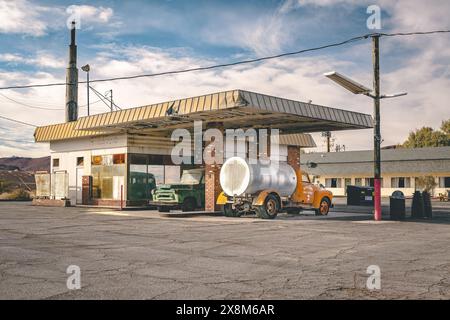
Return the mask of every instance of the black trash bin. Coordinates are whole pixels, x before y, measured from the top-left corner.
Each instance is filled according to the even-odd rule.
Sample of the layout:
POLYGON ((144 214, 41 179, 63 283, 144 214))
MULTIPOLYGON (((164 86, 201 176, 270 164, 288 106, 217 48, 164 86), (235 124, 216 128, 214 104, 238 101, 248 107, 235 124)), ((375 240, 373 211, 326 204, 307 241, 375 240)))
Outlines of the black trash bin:
POLYGON ((405 203, 405 198, 403 192, 402 192, 398 190, 394 191, 390 197, 390 218, 393 220, 404 220, 406 216, 405 203))
POLYGON ((425 210, 424 205, 424 201, 422 193, 419 191, 415 191, 413 197, 411 209, 411 217, 414 218, 419 218, 419 219, 424 217, 424 212, 425 210))
POLYGON ((346 190, 347 194, 347 205, 362 206, 369 206, 373 205, 373 198, 374 188, 372 187, 367 187, 348 185, 346 190))
POLYGON ((431 198, 431 194, 428 192, 424 191, 422 194, 424 206, 424 217, 428 219, 432 219, 432 211, 431 198))

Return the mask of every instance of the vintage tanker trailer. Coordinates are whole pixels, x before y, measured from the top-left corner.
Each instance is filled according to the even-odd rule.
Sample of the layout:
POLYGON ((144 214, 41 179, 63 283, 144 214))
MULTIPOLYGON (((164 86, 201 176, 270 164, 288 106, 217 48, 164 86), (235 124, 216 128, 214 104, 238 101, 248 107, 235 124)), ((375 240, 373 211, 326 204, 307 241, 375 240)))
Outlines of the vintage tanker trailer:
POLYGON ((261 219, 274 219, 279 212, 298 213, 303 209, 313 209, 317 215, 327 215, 332 204, 333 196, 331 192, 311 183, 308 175, 299 169, 295 169, 287 163, 281 162, 262 164, 251 164, 241 157, 231 157, 223 165, 220 172, 220 184, 223 191, 217 199, 217 203, 223 206, 224 216, 238 217, 247 212, 255 212, 261 219))

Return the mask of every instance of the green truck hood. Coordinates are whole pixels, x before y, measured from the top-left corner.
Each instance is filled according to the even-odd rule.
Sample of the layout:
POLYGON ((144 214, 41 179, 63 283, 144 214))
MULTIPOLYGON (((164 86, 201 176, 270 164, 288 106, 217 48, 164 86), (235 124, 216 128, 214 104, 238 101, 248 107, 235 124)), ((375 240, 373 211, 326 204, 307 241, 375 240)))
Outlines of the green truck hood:
POLYGON ((165 184, 157 187, 157 191, 161 190, 192 190, 198 185, 186 184, 165 184))

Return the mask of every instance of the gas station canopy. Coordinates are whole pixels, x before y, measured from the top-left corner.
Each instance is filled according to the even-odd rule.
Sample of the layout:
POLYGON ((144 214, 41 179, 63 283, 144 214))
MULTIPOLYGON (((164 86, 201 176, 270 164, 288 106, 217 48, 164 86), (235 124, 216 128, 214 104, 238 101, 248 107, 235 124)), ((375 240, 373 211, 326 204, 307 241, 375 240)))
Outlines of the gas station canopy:
POLYGON ((241 90, 227 91, 155 104, 83 117, 75 121, 36 128, 35 137, 36 142, 44 142, 110 134, 125 132, 132 133, 145 133, 163 136, 170 134, 173 129, 180 128, 193 129, 193 121, 204 121, 204 123, 222 123, 225 129, 232 128, 273 128, 280 129, 280 134, 289 134, 309 132, 346 130, 372 128, 372 117, 366 114, 297 101, 241 90))

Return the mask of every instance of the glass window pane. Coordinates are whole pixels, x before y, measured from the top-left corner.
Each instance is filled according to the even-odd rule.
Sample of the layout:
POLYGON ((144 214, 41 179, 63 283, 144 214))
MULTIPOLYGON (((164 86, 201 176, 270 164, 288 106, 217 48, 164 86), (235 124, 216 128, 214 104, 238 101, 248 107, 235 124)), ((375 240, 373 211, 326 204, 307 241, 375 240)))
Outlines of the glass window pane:
POLYGON ((153 175, 156 182, 156 185, 163 184, 164 184, 164 166, 160 165, 149 165, 148 168, 148 173, 153 175))
POLYGON ((181 182, 180 181, 180 166, 165 166, 165 170, 164 175, 165 175, 164 179, 166 184, 177 183, 181 182))

